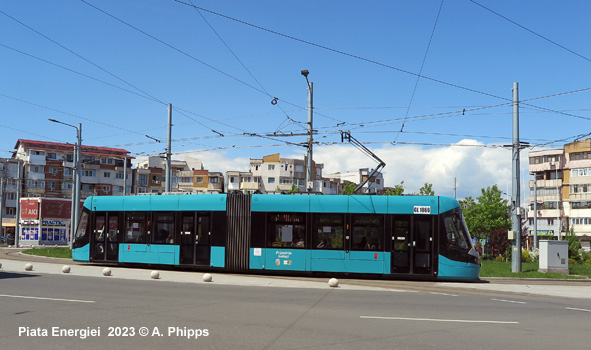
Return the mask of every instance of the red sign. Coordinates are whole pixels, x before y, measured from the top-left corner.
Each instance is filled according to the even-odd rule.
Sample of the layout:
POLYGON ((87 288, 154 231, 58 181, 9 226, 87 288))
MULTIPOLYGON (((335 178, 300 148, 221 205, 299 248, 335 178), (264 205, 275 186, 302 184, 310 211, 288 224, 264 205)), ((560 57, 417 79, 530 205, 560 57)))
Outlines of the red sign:
POLYGON ((36 200, 21 200, 21 210, 20 208, 21 214, 21 219, 33 219, 38 220, 39 218, 39 204, 38 200, 34 199, 36 200))
POLYGON ((42 199, 41 204, 41 216, 45 219, 49 218, 54 219, 71 219, 71 202, 65 201, 54 200, 46 199, 42 199))

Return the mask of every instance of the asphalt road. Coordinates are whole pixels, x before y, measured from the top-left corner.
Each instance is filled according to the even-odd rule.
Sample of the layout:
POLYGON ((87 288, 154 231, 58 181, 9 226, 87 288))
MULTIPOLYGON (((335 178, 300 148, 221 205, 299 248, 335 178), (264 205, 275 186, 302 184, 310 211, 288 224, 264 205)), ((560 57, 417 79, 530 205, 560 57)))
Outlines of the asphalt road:
POLYGON ((167 282, 163 280, 135 280, 10 272, 0 272, 0 349, 161 349, 165 348, 224 349, 373 349, 501 349, 506 348, 561 349, 588 348, 588 335, 591 328, 591 304, 589 300, 508 294, 503 295, 474 291, 459 294, 437 291, 407 289, 396 291, 261 287, 167 282))

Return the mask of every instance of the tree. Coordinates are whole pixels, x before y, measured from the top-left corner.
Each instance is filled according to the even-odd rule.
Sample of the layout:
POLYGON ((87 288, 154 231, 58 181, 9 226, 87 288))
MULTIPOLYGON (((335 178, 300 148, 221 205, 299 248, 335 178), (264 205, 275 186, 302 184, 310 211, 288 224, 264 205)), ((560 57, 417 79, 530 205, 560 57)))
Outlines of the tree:
POLYGON ((405 189, 404 188, 404 181, 401 181, 401 183, 393 188, 387 188, 384 193, 384 195, 390 195, 399 196, 403 195, 405 189))
POLYGON ((301 190, 293 183, 292 182, 292 186, 291 189, 285 194, 292 194, 297 193, 301 190))
POLYGON ((354 194, 354 189, 355 191, 356 185, 353 183, 346 185, 341 194, 346 195, 350 195, 354 194))
POLYGON ((481 195, 475 201, 470 197, 466 198, 461 204, 464 211, 464 215, 466 223, 471 233, 473 238, 489 238, 491 231, 495 230, 504 229, 506 232, 511 226, 509 205, 506 199, 501 198, 502 192, 496 185, 481 189, 481 195))
POLYGON ((435 193, 432 188, 432 184, 428 183, 425 183, 419 190, 419 195, 424 196, 434 196, 435 194, 435 193))

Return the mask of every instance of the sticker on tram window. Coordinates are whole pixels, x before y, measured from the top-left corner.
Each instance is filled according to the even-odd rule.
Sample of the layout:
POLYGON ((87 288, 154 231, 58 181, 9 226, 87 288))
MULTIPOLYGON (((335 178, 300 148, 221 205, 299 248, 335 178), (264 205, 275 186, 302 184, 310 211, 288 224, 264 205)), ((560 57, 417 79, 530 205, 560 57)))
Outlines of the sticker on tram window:
POLYGON ((262 256, 262 249, 260 248, 254 248, 253 255, 256 256, 262 256))
POLYGON ((414 214, 431 214, 431 207, 429 206, 414 206, 414 214))

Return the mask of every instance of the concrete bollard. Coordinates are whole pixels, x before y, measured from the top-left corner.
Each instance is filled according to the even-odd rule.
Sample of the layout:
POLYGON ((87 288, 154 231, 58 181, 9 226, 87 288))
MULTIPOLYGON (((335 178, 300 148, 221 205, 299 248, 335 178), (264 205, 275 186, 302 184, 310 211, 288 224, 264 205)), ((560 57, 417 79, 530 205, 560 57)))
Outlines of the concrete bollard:
POLYGON ((71 269, 70 266, 66 265, 65 264, 62 268, 62 272, 65 273, 70 273, 71 269))
POLYGON ((329 283, 329 286, 334 288, 339 286, 339 281, 335 278, 331 278, 328 283, 329 283))
POLYGON ((31 263, 27 263, 25 266, 25 270, 28 271, 32 271, 33 269, 33 265, 31 263))
POLYGON ((152 271, 150 275, 151 278, 154 279, 159 279, 159 272, 157 271, 152 271))
POLYGON ((212 282, 213 279, 211 274, 207 273, 203 275, 203 281, 206 282, 212 282))
POLYGON ((102 272, 104 276, 111 276, 111 269, 107 267, 105 268, 104 268, 102 272))

